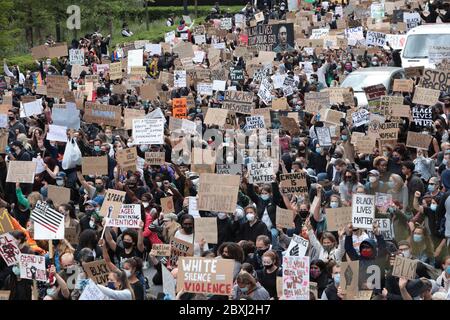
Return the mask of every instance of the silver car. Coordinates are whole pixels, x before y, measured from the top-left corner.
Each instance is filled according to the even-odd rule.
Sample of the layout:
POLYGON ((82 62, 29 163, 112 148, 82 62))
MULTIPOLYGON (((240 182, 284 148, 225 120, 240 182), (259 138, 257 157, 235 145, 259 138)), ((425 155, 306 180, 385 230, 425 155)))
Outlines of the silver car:
POLYGON ((354 96, 356 97, 358 102, 358 106, 363 107, 368 105, 367 99, 365 94, 363 88, 366 87, 379 84, 383 84, 386 88, 388 94, 392 93, 392 90, 394 79, 404 79, 405 77, 404 69, 397 67, 373 67, 369 68, 366 68, 351 72, 344 80, 340 86, 341 87, 349 87, 353 88, 354 92, 354 96))

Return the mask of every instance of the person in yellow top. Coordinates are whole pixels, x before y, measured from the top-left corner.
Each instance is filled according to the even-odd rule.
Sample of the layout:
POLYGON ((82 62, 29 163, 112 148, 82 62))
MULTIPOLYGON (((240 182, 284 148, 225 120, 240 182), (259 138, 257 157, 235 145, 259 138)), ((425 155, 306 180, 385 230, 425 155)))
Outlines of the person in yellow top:
POLYGON ((158 63, 159 59, 158 55, 153 55, 152 61, 150 63, 148 69, 149 67, 149 71, 148 72, 151 77, 155 79, 157 79, 159 76, 158 63))

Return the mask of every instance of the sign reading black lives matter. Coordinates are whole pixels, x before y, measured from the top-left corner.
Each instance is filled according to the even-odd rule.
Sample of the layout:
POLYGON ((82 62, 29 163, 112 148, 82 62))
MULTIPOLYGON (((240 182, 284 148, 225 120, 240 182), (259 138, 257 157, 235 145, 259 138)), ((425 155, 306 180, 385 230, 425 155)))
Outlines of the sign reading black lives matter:
POLYGON ((433 125, 432 112, 432 108, 428 107, 414 106, 412 110, 412 113, 414 122, 417 126, 430 127, 433 125))
POLYGON ((259 25, 252 27, 248 28, 248 45, 256 48, 260 51, 272 51, 277 52, 294 51, 294 28, 293 23, 288 23, 286 24, 281 24, 259 25))

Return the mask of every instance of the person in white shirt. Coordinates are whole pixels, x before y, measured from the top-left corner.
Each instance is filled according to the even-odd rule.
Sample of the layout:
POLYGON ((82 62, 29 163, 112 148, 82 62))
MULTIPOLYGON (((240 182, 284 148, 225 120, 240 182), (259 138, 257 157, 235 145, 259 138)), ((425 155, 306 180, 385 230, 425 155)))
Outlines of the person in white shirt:
POLYGON ((208 244, 202 238, 200 242, 194 242, 194 216, 187 214, 181 217, 181 225, 182 229, 179 230, 175 233, 174 238, 179 239, 186 242, 194 244, 194 256, 201 256, 205 252, 209 250, 208 244))
POLYGON ((135 300, 134 293, 129 283, 125 272, 120 270, 109 272, 108 277, 108 282, 107 286, 99 285, 98 287, 103 294, 107 297, 112 300, 135 300))

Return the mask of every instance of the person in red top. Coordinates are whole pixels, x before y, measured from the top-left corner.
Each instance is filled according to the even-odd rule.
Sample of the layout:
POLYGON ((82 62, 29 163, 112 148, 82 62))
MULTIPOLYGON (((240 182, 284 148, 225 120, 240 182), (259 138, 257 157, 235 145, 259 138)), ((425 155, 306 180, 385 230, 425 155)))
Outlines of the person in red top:
POLYGON ((145 220, 143 236, 144 238, 144 244, 147 249, 150 249, 153 244, 159 244, 164 243, 159 238, 156 232, 150 231, 149 227, 155 219, 158 219, 158 211, 150 205, 153 199, 151 194, 147 193, 142 195, 142 203, 144 207, 145 211, 145 220))

